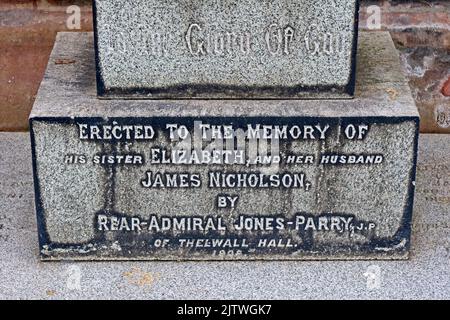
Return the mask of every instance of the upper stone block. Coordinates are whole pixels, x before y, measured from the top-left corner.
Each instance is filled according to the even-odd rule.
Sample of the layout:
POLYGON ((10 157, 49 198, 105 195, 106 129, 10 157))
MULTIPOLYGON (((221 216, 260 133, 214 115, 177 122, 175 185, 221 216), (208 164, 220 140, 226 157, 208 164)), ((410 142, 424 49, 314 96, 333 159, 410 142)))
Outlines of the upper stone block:
POLYGON ((94 0, 98 93, 100 97, 109 98, 163 99, 168 98, 254 99, 342 98, 351 98, 354 92, 358 5, 358 0, 207 0, 203 1, 183 0, 94 0))

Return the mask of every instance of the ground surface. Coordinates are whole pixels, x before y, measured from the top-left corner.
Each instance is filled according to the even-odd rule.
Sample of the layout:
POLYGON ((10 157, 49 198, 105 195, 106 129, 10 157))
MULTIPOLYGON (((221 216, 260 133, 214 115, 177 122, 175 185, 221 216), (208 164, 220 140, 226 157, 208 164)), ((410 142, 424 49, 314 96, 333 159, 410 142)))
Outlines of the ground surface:
POLYGON ((30 299, 186 299, 300 299, 321 298, 325 299, 408 298, 450 298, 450 135, 421 135, 414 223, 413 247, 410 261, 397 262, 380 261, 278 262, 103 262, 99 263, 39 262, 36 225, 34 211, 30 148, 27 133, 0 133, 0 299, 30 299))

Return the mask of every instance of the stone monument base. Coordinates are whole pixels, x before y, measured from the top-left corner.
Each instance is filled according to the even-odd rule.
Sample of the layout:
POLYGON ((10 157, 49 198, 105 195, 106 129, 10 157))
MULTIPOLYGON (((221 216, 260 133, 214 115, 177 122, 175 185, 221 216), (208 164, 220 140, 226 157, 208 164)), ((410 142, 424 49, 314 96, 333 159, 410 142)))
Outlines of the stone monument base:
POLYGON ((41 256, 45 260, 71 259, 84 260, 286 260, 319 259, 405 259, 409 252, 419 124, 419 115, 399 65, 397 53, 388 33, 361 33, 359 41, 356 93, 354 100, 235 100, 194 100, 118 101, 97 99, 93 39, 92 33, 60 33, 30 117, 37 213, 41 256))

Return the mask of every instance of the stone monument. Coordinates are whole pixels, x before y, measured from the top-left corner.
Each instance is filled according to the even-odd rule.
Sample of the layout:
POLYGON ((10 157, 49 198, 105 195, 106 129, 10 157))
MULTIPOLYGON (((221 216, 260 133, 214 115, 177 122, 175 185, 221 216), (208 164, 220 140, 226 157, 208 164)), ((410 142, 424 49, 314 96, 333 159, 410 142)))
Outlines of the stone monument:
POLYGON ((37 213, 41 257, 45 260, 220 260, 405 259, 409 253, 419 122, 419 117, 407 83, 400 68, 397 52, 388 32, 361 32, 356 43, 357 3, 351 0, 303 1, 146 1, 95 0, 96 33, 59 33, 30 118, 37 213), (62 59, 74 62, 66 64, 54 63, 62 59))
POLYGON ((221 98, 288 99, 301 97, 310 98, 347 98, 353 96, 358 14, 358 4, 356 0, 328 0, 324 1, 308 0, 210 0, 206 1, 116 0, 94 0, 94 11, 96 16, 97 62, 99 96, 103 98, 143 98, 150 99, 173 98, 221 98))

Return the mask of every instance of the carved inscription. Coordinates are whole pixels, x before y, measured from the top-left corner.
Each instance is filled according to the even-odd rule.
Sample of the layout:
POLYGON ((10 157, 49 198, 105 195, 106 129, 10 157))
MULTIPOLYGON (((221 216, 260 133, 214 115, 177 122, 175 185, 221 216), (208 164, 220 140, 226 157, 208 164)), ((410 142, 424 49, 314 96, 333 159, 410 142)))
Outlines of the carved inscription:
MULTIPOLYGON (((336 236, 365 238, 369 240, 377 234, 377 222, 361 220, 352 212, 329 211, 309 212, 302 207, 280 208, 277 212, 253 213, 248 204, 242 207, 251 193, 268 194, 273 191, 287 194, 294 192, 301 197, 313 197, 320 192, 320 172, 329 168, 364 168, 382 166, 386 161, 384 153, 343 152, 320 149, 302 152, 286 149, 289 144, 325 144, 339 136, 343 144, 362 143, 371 132, 371 126, 365 123, 290 122, 277 121, 272 124, 252 121, 238 124, 219 124, 212 122, 194 120, 190 122, 128 123, 118 120, 113 120, 101 124, 80 122, 76 124, 78 138, 85 143, 100 143, 106 146, 100 154, 66 154, 61 161, 66 166, 93 166, 112 172, 131 170, 136 173, 131 181, 123 182, 143 195, 156 192, 170 193, 182 190, 198 194, 205 192, 210 198, 210 210, 198 211, 194 214, 172 211, 170 215, 146 211, 143 206, 140 211, 120 212, 110 209, 104 209, 97 211, 94 223, 95 233, 115 239, 115 246, 127 245, 128 234, 139 237, 141 248, 150 251, 170 249, 193 253, 200 252, 222 257, 259 254, 274 250, 287 254, 307 249, 308 244, 314 237, 331 233, 336 236)), ((165 207, 177 201, 175 192, 174 197, 153 199, 165 207)), ((283 34, 283 41, 291 39, 289 31, 283 34)), ((290 49, 282 42, 281 51, 290 49)), ((189 205, 196 206, 194 199, 189 205)))
POLYGON ((202 56, 207 54, 222 55, 236 53, 242 55, 250 54, 251 48, 252 35, 248 33, 244 33, 238 34, 233 32, 229 32, 210 34, 205 34, 204 29, 200 24, 194 23, 189 26, 185 37, 185 41, 190 54, 193 56, 202 56))
POLYGON ((147 99, 184 98, 278 99, 293 98, 349 98, 354 96, 357 40, 357 0, 340 0, 326 1, 300 0, 286 1, 278 0, 186 1, 164 2, 152 0, 113 0, 103 1, 97 0, 96 20, 97 64, 100 85, 98 89, 99 96, 131 97, 147 99))
POLYGON ((264 30, 240 31, 228 31, 211 29, 205 23, 196 22, 188 25, 180 35, 158 31, 148 30, 132 35, 122 32, 108 39, 108 46, 112 49, 109 54, 128 52, 131 46, 136 50, 151 56, 160 57, 175 55, 179 43, 183 43, 182 50, 185 54, 194 57, 199 57, 210 55, 221 57, 226 56, 241 56, 260 55, 263 51, 273 57, 278 57, 288 55, 311 56, 311 57, 321 55, 332 56, 345 53, 345 43, 349 33, 342 31, 325 30, 314 23, 304 30, 291 25, 282 25, 275 22, 267 25, 264 30))
POLYGON ((345 33, 321 30, 321 28, 313 24, 306 30, 300 31, 289 25, 282 26, 276 23, 270 24, 265 31, 263 40, 257 37, 261 32, 252 33, 248 32, 239 33, 231 32, 206 32, 206 27, 199 23, 194 23, 189 26, 185 35, 185 42, 191 56, 202 56, 210 54, 219 56, 235 54, 238 55, 247 55, 254 53, 255 47, 261 47, 273 57, 293 54, 314 56, 315 55, 325 55, 329 56, 344 53, 345 51, 345 33))

